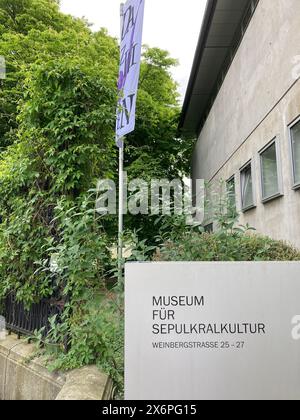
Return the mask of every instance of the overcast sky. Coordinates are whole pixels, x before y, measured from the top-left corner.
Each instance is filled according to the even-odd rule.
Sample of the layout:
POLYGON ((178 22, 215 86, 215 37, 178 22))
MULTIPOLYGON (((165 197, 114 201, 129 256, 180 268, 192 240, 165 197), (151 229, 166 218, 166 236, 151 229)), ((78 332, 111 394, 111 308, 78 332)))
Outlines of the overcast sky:
MULTIPOLYGON (((143 43, 154 47, 158 47, 168 50, 172 57, 179 59, 180 65, 173 72, 175 78, 180 85, 180 90, 182 97, 184 96, 188 81, 205 8, 206 0, 146 0, 145 5, 145 19, 144 26, 143 43)), ((66 13, 79 17, 86 17, 90 23, 94 24, 93 29, 97 30, 102 27, 107 28, 110 34, 116 37, 119 37, 120 28, 119 11, 120 0, 61 0, 61 10, 66 13)))

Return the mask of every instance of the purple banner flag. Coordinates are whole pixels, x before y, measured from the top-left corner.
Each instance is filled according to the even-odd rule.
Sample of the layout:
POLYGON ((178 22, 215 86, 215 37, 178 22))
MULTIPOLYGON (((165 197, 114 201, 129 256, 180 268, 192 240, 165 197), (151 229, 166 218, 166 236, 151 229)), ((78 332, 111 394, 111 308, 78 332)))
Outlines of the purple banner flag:
POLYGON ((118 105, 117 110, 116 133, 117 144, 121 147, 120 139, 134 130, 135 126, 135 120, 136 102, 139 79, 141 55, 144 10, 145 0, 129 0, 121 8, 121 34, 120 57, 120 67, 118 85, 118 105))

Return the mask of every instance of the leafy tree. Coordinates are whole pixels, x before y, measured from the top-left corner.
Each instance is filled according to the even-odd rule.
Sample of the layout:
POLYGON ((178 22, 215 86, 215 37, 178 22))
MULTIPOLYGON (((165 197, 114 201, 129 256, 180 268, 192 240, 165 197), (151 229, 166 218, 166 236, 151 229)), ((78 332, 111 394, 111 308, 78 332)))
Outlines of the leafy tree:
POLYGON ((59 12, 57 3, 49 0, 38 1, 30 0, 19 0, 15 2, 6 2, 0 3, 0 16, 4 16, 13 9, 16 22, 22 21, 19 29, 4 17, 3 22, 7 22, 3 35, 0 39, 0 54, 5 57, 7 66, 7 79, 0 81, 1 96, 0 101, 0 150, 12 142, 14 138, 14 131, 17 126, 16 117, 18 104, 22 96, 22 84, 29 67, 34 64, 41 64, 51 59, 59 59, 64 56, 87 62, 92 66, 97 65, 111 82, 114 86, 117 71, 118 51, 116 41, 103 30, 93 35, 84 21, 74 19, 59 12), (39 19, 39 25, 32 21, 32 15, 39 19))
MULTIPOLYGON (((122 316, 122 305, 115 311, 115 305, 107 300, 104 286, 107 267, 111 268, 109 249, 116 238, 116 217, 101 219, 95 212, 95 185, 98 178, 117 179, 117 151, 114 140, 116 90, 119 56, 117 41, 102 30, 93 34, 87 22, 61 14, 57 0, 0 0, 0 54, 6 58, 7 78, 0 81, 0 298, 12 293, 28 307, 33 303, 52 296, 57 289, 65 302, 64 321, 59 327, 53 323, 52 339, 63 340, 56 329, 61 327, 61 334, 70 333, 72 350, 63 358, 62 366, 72 368, 101 360, 116 377, 116 360, 111 361, 111 348, 120 348, 122 338, 119 327, 122 316), (101 295, 101 306, 110 308, 101 318, 89 301, 96 293, 101 295), (49 270, 54 257, 58 270, 49 270), (112 345, 114 330, 119 337, 112 345)), ((131 178, 172 178, 188 171, 190 141, 177 138, 179 110, 177 87, 170 74, 171 67, 177 63, 166 52, 146 46, 141 67, 141 79, 138 100, 136 130, 126 139, 126 168, 131 178)), ((158 232, 153 220, 138 217, 127 220, 127 226, 133 230, 142 227, 143 253, 150 249, 146 242, 158 232)), ((117 359, 122 359, 120 350, 117 359)))
POLYGON ((59 12, 59 2, 55 0, 0 0, 0 34, 6 34, 7 32, 11 32, 26 35, 33 29, 41 32, 48 30, 62 31, 71 26, 75 29, 75 27, 82 30, 83 26, 82 22, 59 12))
POLYGON ((38 66, 29 73, 25 83, 26 96, 20 107, 19 124, 16 142, 2 154, 0 162, 0 206, 3 222, 0 226, 0 293, 5 294, 11 288, 18 292, 18 297, 29 302, 51 293, 51 285, 44 273, 37 274, 37 261, 49 260, 49 247, 59 244, 63 237, 64 232, 58 222, 53 222, 57 211, 63 201, 66 211, 76 205, 76 200, 83 194, 83 201, 88 189, 95 185, 97 177, 110 177, 115 158, 113 123, 114 119, 115 91, 101 79, 101 75, 73 61, 65 60, 59 63, 51 61, 42 66, 38 66))
MULTIPOLYGON (((173 66, 177 65, 177 60, 172 59, 167 51, 146 46, 143 55, 137 104, 136 128, 134 132, 126 137, 125 160, 125 166, 129 180, 140 178, 149 182, 154 179, 167 179, 172 180, 176 177, 180 179, 189 174, 190 166, 190 160, 194 139, 190 138, 180 138, 178 134, 178 125, 180 112, 178 87, 172 78, 170 71, 173 66)), ((127 215, 125 225, 130 230, 138 230, 139 240, 146 240, 147 244, 153 245, 155 238, 158 234, 161 221, 154 217, 140 215, 134 216, 127 215)))
POLYGON ((187 174, 189 170, 189 158, 193 142, 189 139, 182 140, 178 135, 177 131, 180 112, 178 88, 170 73, 171 68, 177 64, 177 60, 170 58, 169 53, 157 48, 150 48, 146 46, 143 56, 143 61, 141 65, 141 70, 137 108, 136 130, 129 135, 126 143, 127 147, 126 160, 128 173, 131 178, 144 176, 150 178, 157 177, 171 179, 187 174))
MULTIPOLYGON (((50 289, 40 290, 35 269, 37 261, 49 260, 47 245, 58 246, 63 237, 62 228, 51 223, 61 202, 65 203, 66 208, 73 203, 80 207, 82 202, 75 201, 95 185, 97 177, 117 178, 116 149, 114 143, 115 96, 119 57, 119 49, 116 41, 103 30, 96 33, 91 32, 86 22, 64 15, 59 11, 58 2, 49 0, 28 0, 6 1, 0 0, 0 22, 2 34, 0 41, 0 52, 6 58, 8 74, 6 79, 1 81, 0 112, 0 145, 3 151, 0 163, 0 213, 2 217, 0 248, 1 274, 5 280, 4 293, 11 287, 18 291, 19 298, 27 293, 25 300, 45 295, 50 289)), ((145 47, 141 71, 136 130, 128 138, 126 144, 126 167, 131 178, 169 178, 181 175, 187 170, 184 150, 189 147, 188 143, 176 137, 179 112, 177 86, 170 75, 170 67, 177 64, 166 51, 145 47)), ((147 222, 139 217, 129 220, 128 226, 134 229, 148 225, 140 235, 153 237, 153 220, 147 222)), ((106 232, 115 240, 116 230, 116 219, 105 221, 106 232)))

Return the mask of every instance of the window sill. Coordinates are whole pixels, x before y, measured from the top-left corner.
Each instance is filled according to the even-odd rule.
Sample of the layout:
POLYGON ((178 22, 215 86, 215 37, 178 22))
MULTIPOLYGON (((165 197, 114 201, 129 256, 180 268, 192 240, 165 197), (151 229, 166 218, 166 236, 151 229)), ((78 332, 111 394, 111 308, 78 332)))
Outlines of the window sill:
POLYGON ((292 188, 294 191, 295 189, 295 191, 300 189, 300 183, 296 183, 298 184, 294 184, 292 188))
POLYGON ((251 210, 256 209, 257 206, 254 204, 247 207, 243 208, 242 209, 242 213, 245 213, 251 210))
MULTIPOLYGON (((283 197, 284 194, 279 192, 269 197, 263 198, 262 201, 263 204, 266 204, 276 199, 283 197)), ((300 185, 299 186, 300 188, 300 185)))

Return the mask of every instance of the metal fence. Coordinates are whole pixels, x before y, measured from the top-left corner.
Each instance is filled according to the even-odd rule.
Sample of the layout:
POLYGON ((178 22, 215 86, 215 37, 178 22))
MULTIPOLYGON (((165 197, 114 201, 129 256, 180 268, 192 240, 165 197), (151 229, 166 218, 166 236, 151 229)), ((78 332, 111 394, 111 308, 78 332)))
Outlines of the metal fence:
POLYGON ((61 316, 62 310, 62 306, 57 303, 57 302, 49 300, 43 300, 37 304, 33 304, 28 311, 23 304, 18 302, 13 294, 9 294, 3 302, 3 315, 6 321, 6 327, 7 331, 16 333, 19 337, 22 335, 32 335, 34 331, 41 330, 44 326, 44 336, 48 333, 50 328, 49 319, 55 315, 61 316))

